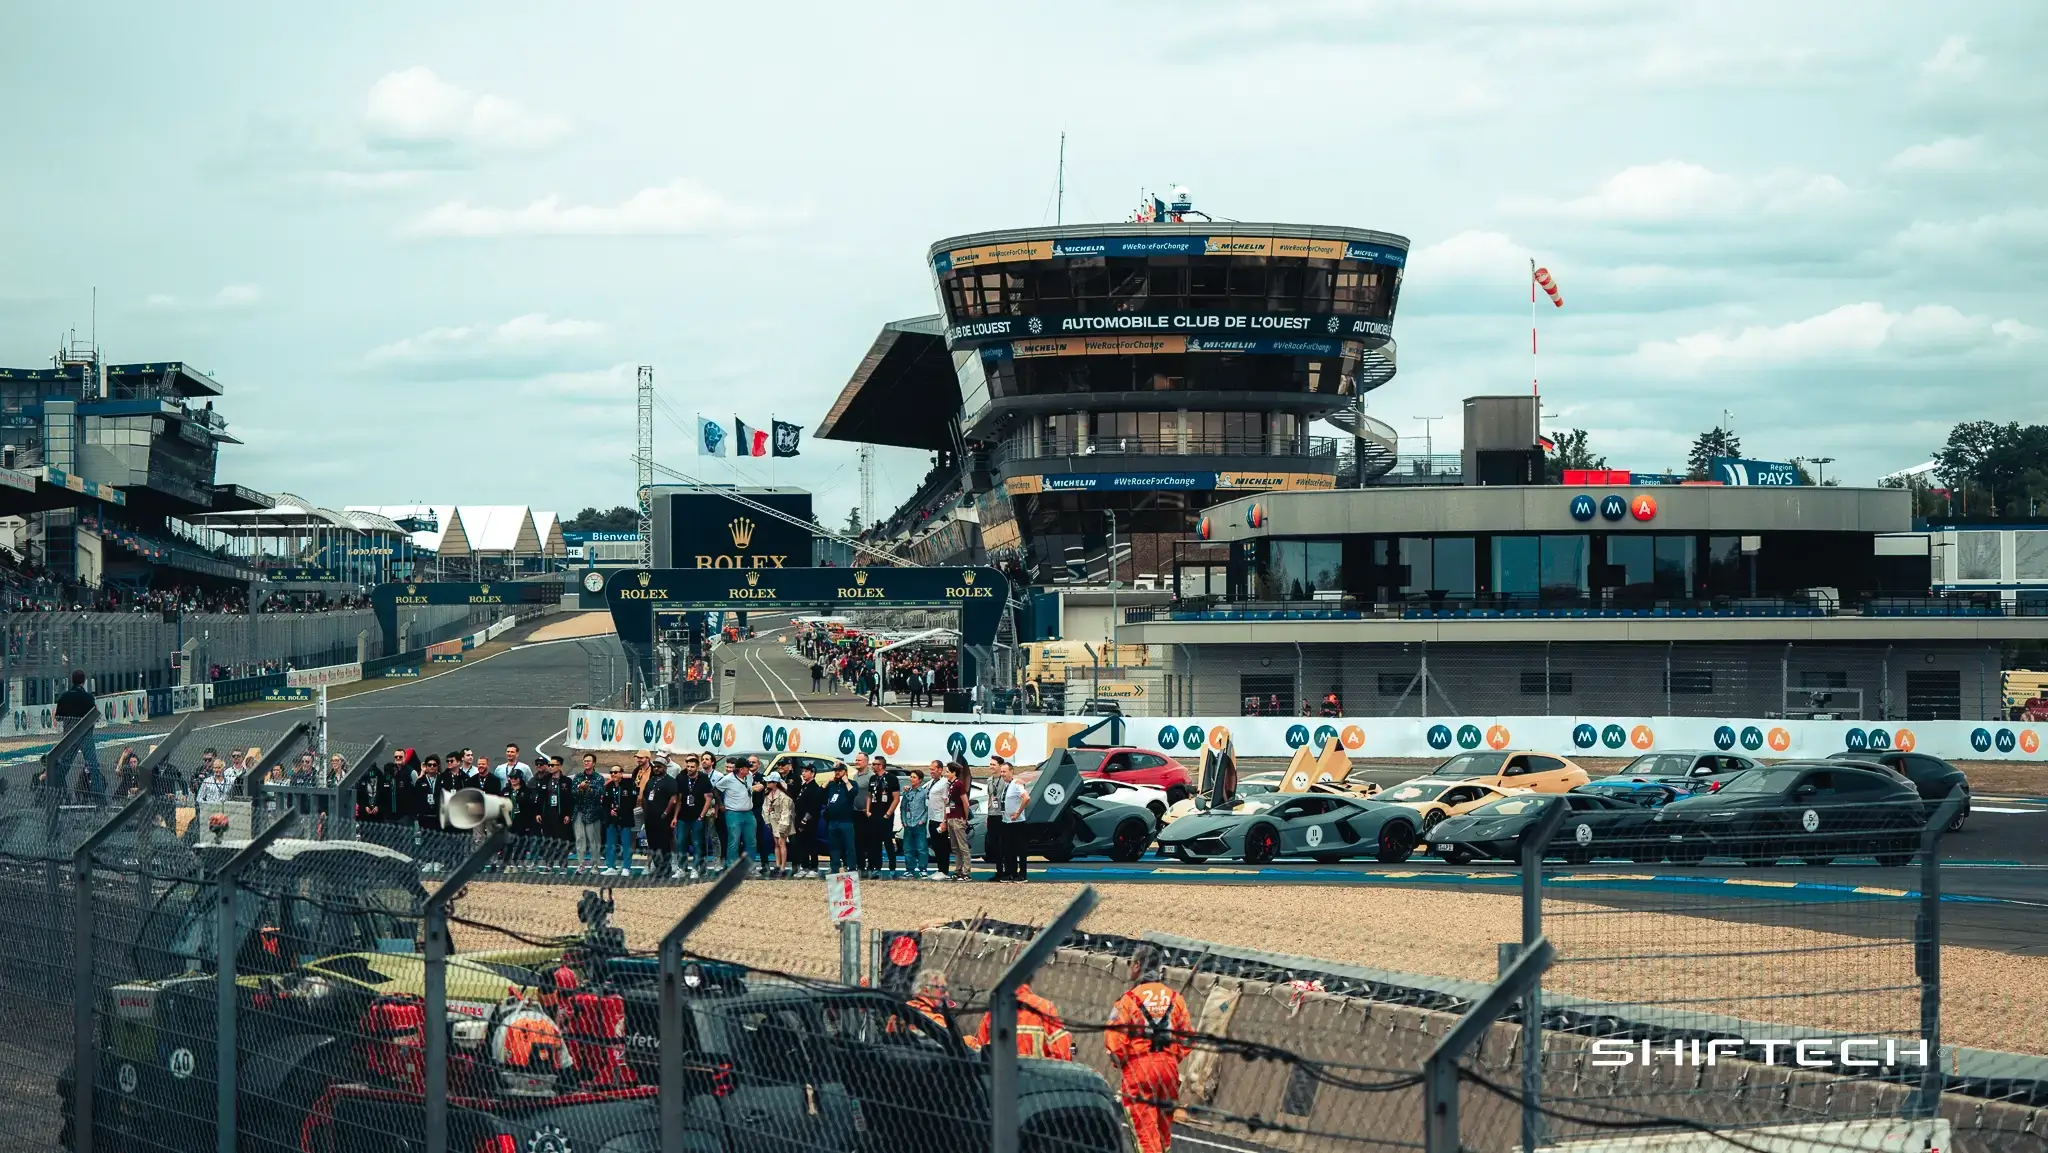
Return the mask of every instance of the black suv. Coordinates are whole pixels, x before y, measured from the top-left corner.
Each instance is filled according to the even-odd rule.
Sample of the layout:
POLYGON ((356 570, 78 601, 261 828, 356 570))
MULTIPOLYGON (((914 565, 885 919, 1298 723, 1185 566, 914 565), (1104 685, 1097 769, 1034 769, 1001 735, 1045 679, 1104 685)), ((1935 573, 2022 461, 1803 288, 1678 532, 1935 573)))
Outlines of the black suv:
POLYGON ((1925 804, 1926 813, 1930 817, 1952 790, 1960 788, 1965 796, 1962 807, 1951 820, 1946 831, 1953 832, 1960 830, 1970 813, 1971 803, 1969 783, 1963 772, 1947 761, 1927 754, 1899 751, 1847 750, 1832 755, 1829 759, 1879 765, 1903 777, 1914 787, 1925 804))
POLYGON ((1901 776, 1887 769, 1837 760, 1783 762, 1746 771, 1731 779, 1717 791, 1677 800, 1657 810, 1650 828, 1664 837, 1667 854, 1674 862, 1695 862, 1709 856, 1739 858, 1751 866, 1772 866, 1784 857, 1798 857, 1810 865, 1823 865, 1838 857, 1874 855, 1881 866, 1904 866, 1917 849, 1925 818, 1921 799, 1901 776))

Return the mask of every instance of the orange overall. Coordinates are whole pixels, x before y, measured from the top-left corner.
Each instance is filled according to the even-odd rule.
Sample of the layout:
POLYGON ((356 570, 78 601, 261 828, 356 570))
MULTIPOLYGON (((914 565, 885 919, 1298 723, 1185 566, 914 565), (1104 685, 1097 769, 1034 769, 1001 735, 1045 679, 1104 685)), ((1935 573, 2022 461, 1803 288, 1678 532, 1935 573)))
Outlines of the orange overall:
POLYGON ((1179 1089, 1179 1062, 1192 1051, 1185 1039, 1193 1032, 1185 1001, 1178 992, 1163 983, 1152 981, 1138 985, 1119 999, 1109 1019, 1105 1040, 1111 1061, 1122 1071, 1121 1094, 1141 1153, 1165 1153, 1170 1143, 1171 1122, 1179 1089))
MULTIPOLYGON (((1018 1055, 1071 1061, 1073 1057, 1073 1042, 1054 1004, 1032 992, 1027 984, 1017 990, 1018 1008, 1016 1043, 1018 1055)), ((990 1038, 992 1015, 984 1015, 975 1042, 977 1048, 985 1048, 990 1038)))

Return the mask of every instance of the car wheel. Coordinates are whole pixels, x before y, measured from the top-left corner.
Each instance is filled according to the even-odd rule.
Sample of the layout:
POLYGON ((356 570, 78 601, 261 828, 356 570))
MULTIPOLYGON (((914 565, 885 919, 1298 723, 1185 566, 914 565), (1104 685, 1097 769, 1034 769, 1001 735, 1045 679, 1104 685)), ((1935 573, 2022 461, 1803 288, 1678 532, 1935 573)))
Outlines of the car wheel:
POLYGON ((1245 833, 1242 859, 1245 864, 1263 864, 1271 862, 1277 854, 1278 832, 1270 825, 1261 823, 1253 826, 1245 833))
POLYGON ((1946 826, 1946 831, 1952 833, 1960 831, 1963 827, 1967 819, 1969 811, 1966 804, 1963 808, 1959 809, 1955 815, 1946 826))
POLYGON ((1156 820, 1163 820, 1168 809, 1168 805, 1155 801, 1148 804, 1148 808, 1153 814, 1156 820))
POLYGON ((1455 847, 1442 851, 1440 855, 1443 860, 1449 864, 1462 866, 1468 864, 1475 859, 1473 853, 1467 849, 1455 847))
POLYGON ((1416 843, 1415 829, 1406 820, 1394 820, 1382 825, 1377 840, 1375 857, 1381 863, 1401 863, 1409 859, 1416 843))
POLYGON ((1421 826, 1421 839, 1426 841, 1429 835, 1445 818, 1441 812, 1432 810, 1423 816, 1421 826))
POLYGON ((1167 787, 1166 794, 1169 804, 1176 804, 1193 794, 1187 786, 1178 784, 1167 787))
POLYGON ((1112 861, 1129 862, 1140 860, 1150 840, 1150 833, 1141 820, 1128 818, 1116 827, 1108 855, 1112 861))

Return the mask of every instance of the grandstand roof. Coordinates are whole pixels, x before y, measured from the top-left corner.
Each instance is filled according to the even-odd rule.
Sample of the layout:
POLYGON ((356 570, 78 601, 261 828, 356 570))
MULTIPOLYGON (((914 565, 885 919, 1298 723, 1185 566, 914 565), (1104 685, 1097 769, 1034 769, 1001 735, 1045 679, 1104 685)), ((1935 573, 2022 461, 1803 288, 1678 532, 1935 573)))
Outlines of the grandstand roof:
POLYGON ((361 527, 340 513, 317 506, 300 496, 288 492, 268 495, 269 506, 205 514, 189 518, 193 523, 214 531, 236 536, 253 536, 290 530, 303 530, 311 528, 337 528, 350 531, 360 531, 361 527))
POLYGON ((958 378, 945 344, 943 317, 935 315, 886 323, 816 430, 817 438, 936 450, 952 447, 952 421, 961 404, 958 378))
MULTIPOLYGON (((448 505, 404 504, 380 506, 347 506, 345 511, 372 514, 396 522, 418 518, 430 518, 437 526, 430 530, 412 531, 410 536, 415 548, 440 554, 450 529, 456 527, 456 507, 448 505)), ((467 539, 457 530, 457 542, 460 547, 453 553, 446 555, 468 555, 467 539)))

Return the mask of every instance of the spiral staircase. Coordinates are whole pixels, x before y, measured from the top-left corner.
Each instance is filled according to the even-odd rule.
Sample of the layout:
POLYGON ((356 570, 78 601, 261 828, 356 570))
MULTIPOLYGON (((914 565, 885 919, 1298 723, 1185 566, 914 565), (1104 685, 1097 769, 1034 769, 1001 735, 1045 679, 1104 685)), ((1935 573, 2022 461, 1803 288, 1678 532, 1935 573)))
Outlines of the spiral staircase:
POLYGON ((1391 381, 1397 370, 1395 344, 1391 341, 1384 345, 1367 351, 1361 364, 1353 407, 1328 414, 1323 419, 1354 438, 1357 461, 1357 478, 1353 483, 1362 487, 1386 475, 1396 467, 1398 453, 1398 435, 1391 426, 1367 415, 1363 409, 1363 395, 1391 381))

